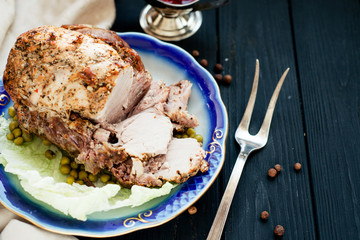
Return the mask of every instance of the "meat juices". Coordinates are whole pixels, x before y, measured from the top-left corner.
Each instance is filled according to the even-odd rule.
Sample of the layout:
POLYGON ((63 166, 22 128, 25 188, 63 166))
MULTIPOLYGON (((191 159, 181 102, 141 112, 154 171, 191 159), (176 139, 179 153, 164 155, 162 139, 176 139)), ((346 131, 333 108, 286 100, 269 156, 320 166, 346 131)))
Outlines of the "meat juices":
POLYGON ((205 152, 195 139, 172 139, 173 128, 182 129, 189 127, 196 127, 199 123, 195 116, 187 113, 187 103, 191 93, 191 82, 184 80, 167 87, 162 81, 153 82, 150 74, 145 68, 138 54, 114 32, 85 25, 68 25, 62 27, 44 26, 29 31, 19 36, 9 55, 4 75, 4 86, 13 101, 21 127, 40 136, 45 137, 75 158, 78 163, 83 163, 87 171, 95 174, 102 169, 109 169, 123 186, 129 187, 135 184, 149 187, 162 185, 167 181, 180 183, 185 181, 199 171, 207 171, 208 163, 204 160, 205 152))

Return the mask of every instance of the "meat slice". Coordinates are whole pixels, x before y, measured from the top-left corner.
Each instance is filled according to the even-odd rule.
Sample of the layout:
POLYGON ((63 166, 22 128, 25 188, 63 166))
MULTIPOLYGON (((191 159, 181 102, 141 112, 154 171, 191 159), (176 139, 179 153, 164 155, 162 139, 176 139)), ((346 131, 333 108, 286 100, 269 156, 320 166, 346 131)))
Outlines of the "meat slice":
POLYGON ((206 160, 204 160, 205 152, 197 141, 191 138, 179 139, 173 138, 168 145, 167 154, 159 155, 145 162, 133 158, 127 162, 127 165, 114 166, 112 169, 113 174, 118 177, 123 185, 130 186, 134 184, 145 186, 160 186, 167 181, 178 183, 184 182, 190 177, 195 175, 199 170, 205 173, 208 169, 208 164, 206 160))
POLYGON ((127 119, 115 126, 115 130, 118 143, 112 145, 126 152, 127 155, 140 160, 145 160, 160 154, 165 154, 167 151, 167 147, 172 137, 172 125, 169 118, 164 115, 160 112, 153 108, 150 108, 127 119))
POLYGON ((188 101, 191 94, 191 90, 192 84, 187 80, 182 80, 170 86, 170 91, 169 96, 166 103, 164 107, 165 113, 172 121, 186 127, 190 127, 193 128, 198 126, 199 122, 197 118, 192 114, 188 113, 187 108, 188 101))
MULTIPOLYGON (((164 82, 161 80, 157 80, 159 81, 154 81, 152 82, 148 91, 138 104, 133 110, 130 114, 130 115, 134 115, 140 112, 155 106, 161 104, 165 103, 168 98, 170 92, 170 88, 166 86, 164 82)), ((163 111, 163 107, 159 105, 158 109, 163 111)))
POLYGON ((37 110, 41 112, 50 110, 65 118, 69 118, 71 112, 79 113, 81 117, 97 122, 113 123, 125 118, 127 114, 146 92, 150 86, 151 78, 147 72, 138 73, 134 78, 134 68, 128 61, 124 61, 118 53, 109 45, 102 41, 74 31, 50 26, 44 26, 29 31, 20 35, 10 53, 4 75, 4 85, 14 102, 21 102, 33 110, 37 110))

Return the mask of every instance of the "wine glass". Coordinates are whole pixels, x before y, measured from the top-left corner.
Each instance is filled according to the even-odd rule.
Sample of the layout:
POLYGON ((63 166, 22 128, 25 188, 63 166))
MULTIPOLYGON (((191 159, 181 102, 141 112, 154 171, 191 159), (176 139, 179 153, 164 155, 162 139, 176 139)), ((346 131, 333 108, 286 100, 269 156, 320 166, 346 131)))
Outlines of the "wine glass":
POLYGON ((200 27, 202 23, 202 15, 200 11, 219 7, 226 4, 231 0, 220 0, 202 3, 199 3, 199 0, 145 0, 148 4, 142 11, 140 15, 140 24, 145 32, 160 39, 167 41, 178 41, 192 36, 200 27))

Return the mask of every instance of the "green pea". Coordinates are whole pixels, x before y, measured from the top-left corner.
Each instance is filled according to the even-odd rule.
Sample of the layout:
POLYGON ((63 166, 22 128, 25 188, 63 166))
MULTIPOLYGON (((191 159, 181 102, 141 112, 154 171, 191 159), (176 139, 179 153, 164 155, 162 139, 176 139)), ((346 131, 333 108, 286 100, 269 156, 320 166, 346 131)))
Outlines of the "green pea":
POLYGON ((13 118, 14 121, 17 121, 18 119, 16 114, 13 118))
POLYGON ((188 138, 190 137, 186 134, 184 134, 183 133, 182 138, 188 138))
POLYGON ((76 184, 77 183, 81 185, 85 184, 84 183, 84 181, 82 180, 76 180, 76 184))
POLYGON ((70 165, 72 169, 77 169, 78 168, 78 164, 74 161, 72 161, 70 165))
POLYGON ((16 116, 16 112, 14 108, 15 107, 9 107, 8 112, 8 113, 10 116, 11 117, 15 117, 16 116))
POLYGON ((115 184, 115 182, 113 181, 108 181, 107 184, 115 184))
POLYGON ((73 179, 77 179, 78 177, 78 172, 74 169, 71 170, 69 175, 73 177, 75 178, 73 179))
POLYGON ((64 175, 68 175, 70 173, 71 169, 69 165, 62 165, 60 168, 60 172, 64 175))
POLYGON ((86 171, 80 171, 79 174, 79 179, 82 180, 86 178, 87 178, 88 175, 86 171))
POLYGON ((20 137, 22 134, 22 130, 20 128, 16 128, 11 132, 13 133, 15 138, 20 137))
POLYGON ((60 164, 63 165, 70 164, 70 160, 69 157, 65 156, 63 156, 60 161, 60 164))
POLYGON ((85 170, 85 166, 82 164, 80 164, 80 170, 85 170))
POLYGON ((14 140, 15 137, 13 133, 8 133, 6 136, 8 140, 14 140))
POLYGON ((106 174, 102 174, 100 177, 101 182, 105 183, 109 181, 110 179, 110 175, 106 174))
POLYGON ((13 121, 9 124, 9 128, 11 132, 12 131, 17 128, 19 127, 19 125, 17 121, 13 121))
POLYGON ((14 142, 16 145, 20 145, 23 144, 24 141, 22 137, 19 137, 15 138, 14 142))
POLYGON ((192 128, 188 128, 186 132, 187 135, 192 138, 196 135, 196 131, 192 128))
POLYGON ((42 142, 45 146, 49 146, 53 144, 48 140, 46 139, 43 139, 42 142))
POLYGON ((182 138, 182 135, 180 134, 175 134, 174 137, 177 138, 182 138))
POLYGON ((46 150, 45 153, 45 157, 49 159, 53 159, 57 156, 56 155, 52 150, 46 150))
POLYGON ((193 137, 200 143, 204 142, 203 141, 203 136, 199 134, 198 134, 193 137))
POLYGON ((96 182, 98 180, 98 176, 97 175, 89 174, 88 179, 92 182, 96 182))
POLYGON ((22 134, 22 136, 25 142, 31 142, 33 138, 31 133, 30 133, 23 131, 22 134))
POLYGON ((75 178, 72 176, 68 176, 66 182, 71 185, 75 182, 75 178))

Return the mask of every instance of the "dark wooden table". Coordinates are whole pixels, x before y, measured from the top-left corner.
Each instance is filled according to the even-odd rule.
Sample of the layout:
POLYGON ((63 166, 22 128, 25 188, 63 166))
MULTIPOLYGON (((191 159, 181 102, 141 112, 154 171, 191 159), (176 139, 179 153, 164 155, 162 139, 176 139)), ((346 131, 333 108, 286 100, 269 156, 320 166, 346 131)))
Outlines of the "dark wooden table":
MULTIPOLYGON (((360 239, 360 31, 360 4, 358 0, 271 0, 232 0, 230 4, 222 8, 203 12, 204 21, 199 31, 192 37, 175 43, 190 52, 196 48, 200 53, 200 58, 206 58, 209 63, 208 69, 212 74, 215 63, 221 63, 224 67, 223 74, 230 74, 234 77, 230 86, 220 85, 221 95, 229 114, 229 131, 226 147, 226 160, 220 175, 209 190, 195 205, 199 211, 194 215, 184 213, 162 226, 139 231, 113 239, 205 239, 209 230, 239 151, 233 135, 242 116, 251 90, 256 57, 260 60, 260 82, 251 129, 254 134, 259 128, 272 93, 279 78, 287 66, 291 69, 280 94, 267 145, 261 150, 250 156, 238 186, 223 234, 223 239, 274 239, 273 230, 277 223, 285 227, 284 239, 360 239), (267 170, 278 163, 284 168, 274 180, 267 178, 267 170), (260 221, 260 213, 264 210, 269 211, 270 216, 267 222, 260 221), (298 172, 293 171, 295 162, 302 163, 302 169, 298 172)), ((139 1, 116 0, 117 16, 112 29, 120 32, 133 31, 142 32, 138 19, 145 2, 139 1)))

